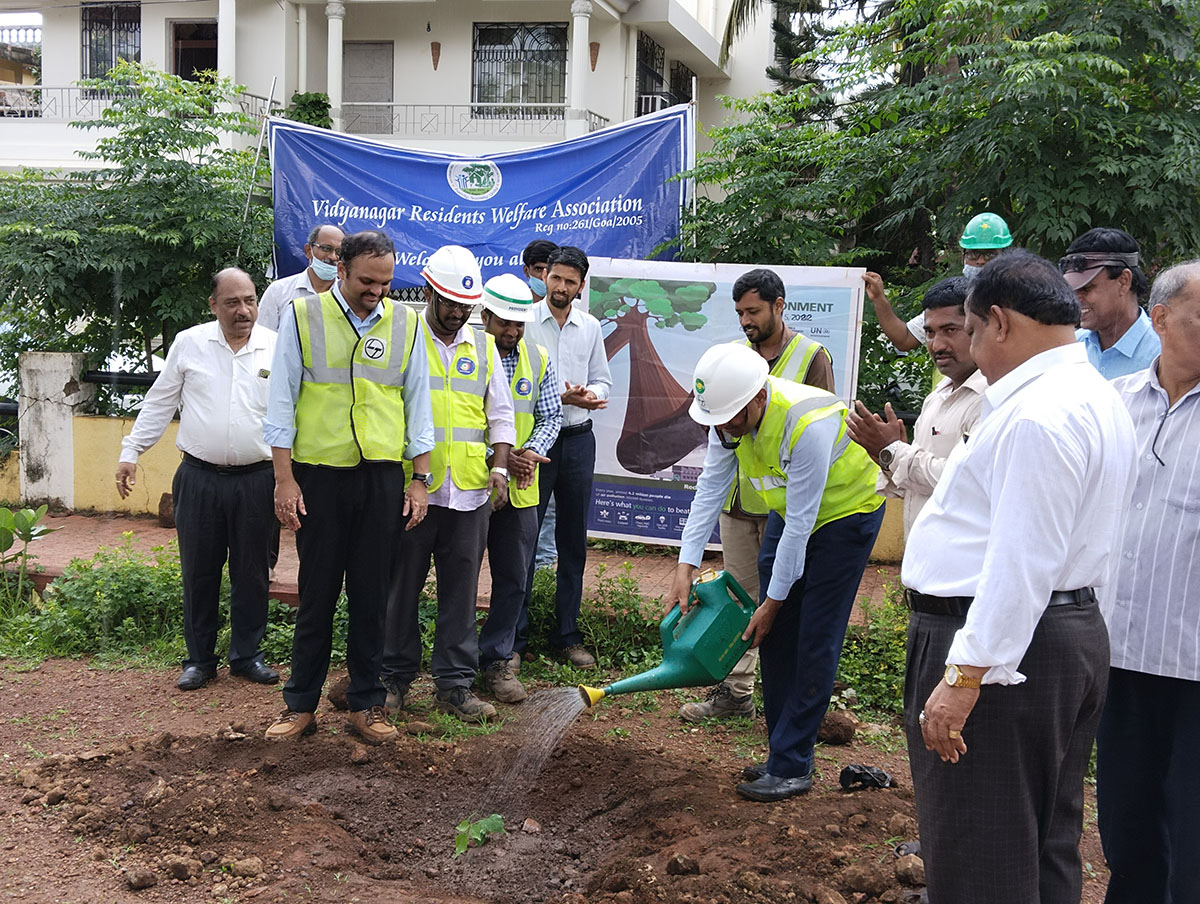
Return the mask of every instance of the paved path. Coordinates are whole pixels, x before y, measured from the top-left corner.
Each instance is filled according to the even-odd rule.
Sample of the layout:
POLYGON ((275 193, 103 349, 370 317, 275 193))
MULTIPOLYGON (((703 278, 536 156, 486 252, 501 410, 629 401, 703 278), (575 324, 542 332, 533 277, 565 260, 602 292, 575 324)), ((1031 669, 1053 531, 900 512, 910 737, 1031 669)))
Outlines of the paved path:
MULTIPOLYGON (((29 550, 42 570, 36 578, 42 586, 59 575, 73 558, 90 559, 100 547, 115 547, 124 542, 123 534, 130 533, 134 547, 144 551, 164 545, 175 539, 175 529, 159 527, 155 518, 129 516, 120 514, 102 515, 48 515, 44 523, 56 531, 32 543, 29 550)), ((644 597, 654 599, 664 594, 669 587, 676 561, 673 555, 659 555, 654 547, 647 547, 647 553, 631 558, 622 553, 590 548, 585 576, 585 588, 596 585, 598 573, 604 572, 610 577, 621 575, 627 561, 644 597)), ((293 605, 297 602, 297 573, 298 563, 293 534, 285 530, 281 534, 280 554, 275 581, 270 588, 272 597, 293 605)), ((897 567, 871 565, 864 577, 859 593, 877 601, 882 598, 884 584, 897 578, 897 567)), ((490 598, 490 577, 485 558, 479 584, 478 603, 485 608, 490 598)), ((722 566, 720 553, 705 559, 705 566, 718 569, 722 566)))

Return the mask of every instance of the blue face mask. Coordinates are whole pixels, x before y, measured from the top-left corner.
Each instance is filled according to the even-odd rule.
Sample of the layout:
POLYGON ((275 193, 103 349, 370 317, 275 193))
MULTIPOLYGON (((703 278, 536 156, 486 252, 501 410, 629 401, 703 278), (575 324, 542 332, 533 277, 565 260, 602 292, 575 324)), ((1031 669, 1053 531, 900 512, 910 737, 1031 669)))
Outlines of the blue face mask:
POLYGON ((314 257, 311 263, 311 267, 315 276, 322 281, 331 281, 337 277, 338 270, 336 262, 332 263, 326 262, 314 257))
POLYGON ((545 281, 537 277, 531 276, 528 279, 528 284, 532 292, 538 296, 544 298, 547 293, 547 287, 545 281))
POLYGON ((980 266, 964 264, 963 269, 963 276, 969 281, 977 277, 983 267, 980 266))

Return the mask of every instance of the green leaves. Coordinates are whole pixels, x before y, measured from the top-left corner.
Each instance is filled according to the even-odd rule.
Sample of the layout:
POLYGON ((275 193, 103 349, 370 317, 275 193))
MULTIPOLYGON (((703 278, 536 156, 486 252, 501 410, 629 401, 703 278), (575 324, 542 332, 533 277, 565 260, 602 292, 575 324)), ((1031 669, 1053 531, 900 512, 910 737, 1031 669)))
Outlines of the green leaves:
POLYGON ((471 821, 471 816, 465 819, 456 826, 455 849, 453 856, 457 858, 471 846, 482 846, 492 834, 506 834, 503 817, 499 814, 493 814, 485 818, 475 821, 471 821))

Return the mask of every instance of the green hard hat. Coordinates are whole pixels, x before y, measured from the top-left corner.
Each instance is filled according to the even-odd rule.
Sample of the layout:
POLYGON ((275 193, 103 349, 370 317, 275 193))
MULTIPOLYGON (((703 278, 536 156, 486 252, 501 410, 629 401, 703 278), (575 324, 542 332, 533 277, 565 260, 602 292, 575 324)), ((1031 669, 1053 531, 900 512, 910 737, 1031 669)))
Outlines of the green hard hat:
POLYGON ((976 215, 968 222, 960 240, 960 247, 967 250, 1001 249, 1010 246, 1013 240, 1006 222, 996 214, 987 212, 976 215))

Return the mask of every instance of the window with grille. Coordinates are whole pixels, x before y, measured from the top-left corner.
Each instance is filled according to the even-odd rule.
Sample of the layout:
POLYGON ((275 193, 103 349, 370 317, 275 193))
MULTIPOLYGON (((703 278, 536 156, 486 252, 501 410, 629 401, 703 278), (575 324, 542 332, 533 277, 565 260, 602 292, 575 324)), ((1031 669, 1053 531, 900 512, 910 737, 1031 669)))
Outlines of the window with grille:
POLYGON ((140 61, 141 20, 141 3, 121 3, 117 4, 83 4, 82 9, 82 78, 102 78, 119 60, 140 61))
POLYGON ((673 61, 671 65, 670 78, 670 92, 676 99, 676 103, 685 103, 693 100, 692 93, 693 80, 695 75, 691 69, 679 61, 673 61))
POLYGON ((568 28, 566 23, 521 24, 517 23, 474 25, 472 101, 479 104, 515 105, 494 107, 482 106, 474 109, 475 116, 517 116, 531 118, 562 118, 562 107, 537 105, 563 105, 566 100, 566 68, 568 48, 568 28))

